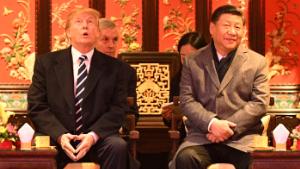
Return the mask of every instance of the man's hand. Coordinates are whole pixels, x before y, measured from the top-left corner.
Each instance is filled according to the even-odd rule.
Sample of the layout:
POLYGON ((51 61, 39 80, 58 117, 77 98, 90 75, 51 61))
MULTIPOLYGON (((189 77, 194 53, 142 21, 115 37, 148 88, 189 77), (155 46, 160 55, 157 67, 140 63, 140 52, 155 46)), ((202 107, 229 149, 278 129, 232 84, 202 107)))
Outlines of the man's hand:
POLYGON ((206 134, 207 139, 213 143, 217 143, 221 142, 216 136, 211 133, 207 133, 209 134, 206 134))
POLYGON ((75 155, 76 152, 72 145, 71 146, 70 142, 75 139, 76 135, 73 135, 69 133, 65 133, 67 134, 64 134, 58 138, 58 142, 61 146, 62 148, 65 152, 68 157, 74 161, 77 161, 77 159, 75 155))
POLYGON ((75 140, 81 141, 80 142, 77 147, 75 151, 77 153, 76 160, 79 160, 86 155, 86 154, 94 143, 94 139, 92 135, 90 134, 81 134, 78 136, 76 136, 75 140))
POLYGON ((222 142, 226 140, 234 134, 233 128, 236 127, 236 124, 232 122, 225 120, 221 120, 217 119, 213 121, 210 127, 210 132, 211 133, 207 134, 208 141, 209 140, 214 143, 217 143, 222 142))

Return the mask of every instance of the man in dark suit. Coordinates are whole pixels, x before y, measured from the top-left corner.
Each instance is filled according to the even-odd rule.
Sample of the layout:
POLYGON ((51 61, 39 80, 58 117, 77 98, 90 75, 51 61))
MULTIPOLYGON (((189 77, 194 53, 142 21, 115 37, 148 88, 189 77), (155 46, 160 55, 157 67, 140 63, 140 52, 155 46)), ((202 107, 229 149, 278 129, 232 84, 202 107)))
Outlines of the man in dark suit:
MULTIPOLYGON (((99 21, 99 28, 100 32, 98 40, 96 46, 97 50, 98 50, 103 53, 112 57, 117 58, 117 50, 119 39, 119 33, 116 25, 112 20, 105 18, 101 18, 99 21)), ((126 63, 125 62, 124 76, 126 76, 128 81, 127 86, 128 97, 132 97, 134 100, 133 99, 133 104, 127 112, 135 115, 137 121, 139 116, 138 111, 138 107, 136 101, 136 95, 137 79, 136 70, 126 63)), ((122 126, 125 127, 127 126, 122 126)))
POLYGON ((210 30, 212 41, 209 45, 200 49, 192 56, 186 59, 183 65, 180 86, 180 105, 182 112, 186 117, 187 136, 179 148, 176 155, 171 164, 170 169, 206 169, 211 163, 231 163, 238 169, 248 169, 250 162, 250 155, 246 152, 252 148, 254 137, 262 133, 262 124, 260 120, 263 115, 265 115, 269 99, 269 91, 267 75, 267 63, 265 58, 259 54, 247 48, 241 43, 244 32, 244 25, 245 23, 242 12, 234 6, 230 5, 225 5, 216 9, 211 17, 210 30))
MULTIPOLYGON (((101 18, 99 21, 99 37, 96 44, 96 48, 101 52, 107 55, 112 57, 117 58, 117 50, 119 39, 119 33, 116 25, 112 20, 105 18, 101 18)), ((136 97, 138 96, 136 95, 137 79, 136 70, 126 63, 124 61, 124 70, 123 72, 127 82, 125 87, 127 92, 128 101, 129 109, 125 111, 128 114, 134 114, 135 116, 135 122, 137 122, 139 117, 137 102, 136 97)), ((135 158, 134 160, 130 154, 129 157, 129 161, 128 159, 129 168, 131 169, 135 169, 140 168, 140 163, 135 158)), ((130 124, 129 125, 128 121, 124 121, 120 130, 120 132, 128 133, 130 124)))
POLYGON ((123 169, 127 162, 127 143, 118 135, 118 131, 124 119, 127 107, 126 98, 127 93, 125 88, 126 80, 123 75, 124 64, 118 60, 101 53, 94 49, 99 33, 98 24, 99 14, 96 10, 89 8, 80 8, 71 12, 67 18, 66 33, 71 42, 71 47, 60 51, 48 53, 42 56, 37 57, 35 65, 32 83, 28 92, 28 108, 29 114, 36 128, 37 132, 50 136, 52 141, 56 142, 58 150, 57 160, 58 168, 63 168, 68 162, 77 161, 92 161, 100 164, 102 169, 123 169))

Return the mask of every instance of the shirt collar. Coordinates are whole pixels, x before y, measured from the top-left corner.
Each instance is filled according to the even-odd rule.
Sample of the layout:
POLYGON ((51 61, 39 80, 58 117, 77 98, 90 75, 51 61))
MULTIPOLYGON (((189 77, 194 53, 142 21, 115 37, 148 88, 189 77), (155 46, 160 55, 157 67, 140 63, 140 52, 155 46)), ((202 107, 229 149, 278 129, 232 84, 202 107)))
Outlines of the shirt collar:
POLYGON ((235 56, 233 55, 235 55, 238 48, 235 49, 227 54, 227 56, 224 56, 222 55, 218 52, 217 51, 214 45, 214 43, 212 40, 211 44, 211 48, 214 60, 217 62, 219 62, 224 58, 228 60, 229 60, 235 56))
POLYGON ((216 51, 218 59, 218 61, 219 61, 224 58, 227 57, 220 54, 220 53, 216 51))
POLYGON ((94 49, 93 49, 86 53, 82 53, 77 50, 77 49, 72 46, 71 49, 71 51, 73 63, 76 63, 78 61, 79 57, 83 55, 87 56, 87 60, 90 61, 93 55, 94 51, 94 49))

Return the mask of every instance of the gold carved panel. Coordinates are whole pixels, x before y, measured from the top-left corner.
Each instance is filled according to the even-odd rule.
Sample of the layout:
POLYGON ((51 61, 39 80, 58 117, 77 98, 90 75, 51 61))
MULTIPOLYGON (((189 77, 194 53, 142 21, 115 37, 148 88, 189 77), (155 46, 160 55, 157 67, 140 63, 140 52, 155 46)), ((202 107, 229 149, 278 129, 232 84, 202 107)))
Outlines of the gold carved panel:
POLYGON ((170 80, 170 65, 166 64, 154 63, 140 63, 138 64, 131 64, 132 67, 136 69, 137 75, 137 103, 139 107, 139 113, 145 115, 157 115, 161 114, 161 104, 169 102, 170 80))

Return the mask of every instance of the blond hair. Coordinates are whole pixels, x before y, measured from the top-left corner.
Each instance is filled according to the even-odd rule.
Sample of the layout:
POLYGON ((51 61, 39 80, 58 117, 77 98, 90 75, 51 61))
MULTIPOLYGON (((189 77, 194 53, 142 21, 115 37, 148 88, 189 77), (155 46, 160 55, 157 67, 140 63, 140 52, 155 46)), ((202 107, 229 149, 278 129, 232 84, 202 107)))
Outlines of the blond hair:
MULTIPOLYGON (((70 26, 71 22, 71 21, 75 16, 79 14, 86 13, 90 14, 95 17, 96 21, 97 19, 97 22, 101 16, 101 14, 96 10, 92 8, 82 7, 78 8, 77 8, 73 10, 68 14, 66 23, 65 30, 68 30, 70 26)), ((96 23, 99 24, 98 22, 96 23)))

